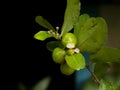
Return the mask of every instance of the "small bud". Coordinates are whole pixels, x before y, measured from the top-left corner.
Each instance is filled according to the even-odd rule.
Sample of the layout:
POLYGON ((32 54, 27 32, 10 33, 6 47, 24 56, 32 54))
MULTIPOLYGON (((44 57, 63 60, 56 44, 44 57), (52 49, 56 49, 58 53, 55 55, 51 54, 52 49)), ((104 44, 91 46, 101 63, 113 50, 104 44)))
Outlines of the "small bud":
POLYGON ((75 48, 75 44, 73 43, 69 43, 65 46, 68 48, 75 48))
POLYGON ((47 32, 50 34, 50 31, 47 32))
POLYGON ((74 52, 79 53, 80 52, 79 48, 75 48, 74 51, 74 52))
POLYGON ((54 31, 52 30, 48 30, 52 33, 54 31))
POLYGON ((48 33, 51 34, 53 33, 53 30, 49 30, 48 33))
POLYGON ((56 30, 59 30, 59 28, 60 27, 56 26, 56 30))
POLYGON ((52 35, 55 35, 55 32, 52 32, 52 35))

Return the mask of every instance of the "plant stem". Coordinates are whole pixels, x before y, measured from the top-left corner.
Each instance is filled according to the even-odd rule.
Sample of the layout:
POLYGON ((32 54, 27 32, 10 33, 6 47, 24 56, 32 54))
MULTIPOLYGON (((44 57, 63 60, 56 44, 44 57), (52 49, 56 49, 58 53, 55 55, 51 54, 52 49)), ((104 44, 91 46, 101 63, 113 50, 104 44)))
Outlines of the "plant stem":
POLYGON ((100 85, 100 81, 91 69, 90 66, 91 65, 86 65, 86 67, 88 70, 92 75, 95 81, 98 85, 100 85))

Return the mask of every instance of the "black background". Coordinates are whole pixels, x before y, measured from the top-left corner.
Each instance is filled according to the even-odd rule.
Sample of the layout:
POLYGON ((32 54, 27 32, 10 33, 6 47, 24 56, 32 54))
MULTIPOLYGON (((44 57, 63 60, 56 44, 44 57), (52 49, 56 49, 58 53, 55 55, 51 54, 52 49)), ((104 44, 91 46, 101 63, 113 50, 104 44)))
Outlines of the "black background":
MULTIPOLYGON (((0 90, 8 90, 13 89, 17 90, 17 86, 19 82, 21 82, 27 86, 29 88, 30 88, 36 84, 36 82, 47 76, 51 76, 52 80, 48 90, 73 90, 74 88, 74 74, 70 76, 66 76, 61 74, 59 69, 59 65, 56 64, 52 61, 51 54, 46 48, 45 44, 51 39, 46 40, 45 42, 39 41, 34 39, 33 36, 36 33, 40 30, 47 30, 35 23, 35 16, 40 15, 47 19, 55 28, 55 26, 59 26, 61 27, 63 20, 64 13, 66 5, 66 0, 40 0, 38 1, 27 1, 29 2, 21 1, 9 1, 3 2, 2 11, 3 11, 1 19, 2 24, 1 27, 2 27, 1 32, 1 48, 0 71, 0 90)), ((84 10, 89 7, 95 7, 103 3, 114 3, 114 1, 112 0, 81 0, 83 12, 84 14, 84 10)), ((118 2, 120 2, 116 0, 116 4, 118 2)))

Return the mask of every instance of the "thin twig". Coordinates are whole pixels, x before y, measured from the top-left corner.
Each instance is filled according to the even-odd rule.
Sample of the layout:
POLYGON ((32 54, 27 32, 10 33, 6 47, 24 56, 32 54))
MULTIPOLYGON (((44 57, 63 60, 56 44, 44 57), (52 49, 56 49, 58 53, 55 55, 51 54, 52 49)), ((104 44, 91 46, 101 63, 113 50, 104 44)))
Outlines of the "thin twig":
POLYGON ((92 70, 91 71, 90 65, 86 65, 86 67, 88 70, 92 75, 95 81, 98 85, 100 85, 100 81, 99 80, 92 70))

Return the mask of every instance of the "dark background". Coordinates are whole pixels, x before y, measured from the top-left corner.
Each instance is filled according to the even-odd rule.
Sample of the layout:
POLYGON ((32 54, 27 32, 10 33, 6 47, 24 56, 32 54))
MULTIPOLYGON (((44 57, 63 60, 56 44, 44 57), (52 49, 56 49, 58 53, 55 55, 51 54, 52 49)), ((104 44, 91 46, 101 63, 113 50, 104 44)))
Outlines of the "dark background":
MULTIPOLYGON (((35 23, 34 18, 35 20, 35 16, 40 15, 47 19, 54 27, 57 26, 62 26, 63 18, 66 5, 66 0, 40 0, 38 1, 31 1, 27 2, 21 1, 15 1, 3 2, 3 17, 0 18, 4 20, 0 22, 2 22, 1 37, 1 51, 0 80, 0 90, 8 90, 13 89, 17 90, 17 86, 19 82, 21 82, 27 86, 29 88, 30 88, 36 84, 36 82, 49 75, 52 79, 52 81, 48 89, 49 90, 74 90, 74 74, 70 76, 66 76, 61 74, 59 69, 59 65, 56 64, 52 61, 51 54, 46 48, 45 44, 51 39, 46 40, 45 42, 39 41, 34 39, 33 36, 36 33, 40 30, 47 30, 35 23)), ((82 6, 81 13, 85 13, 84 12, 88 13, 92 16, 98 15, 97 14, 97 6, 98 6, 104 3, 111 4, 111 3, 118 4, 119 0, 81 0, 82 6)))

